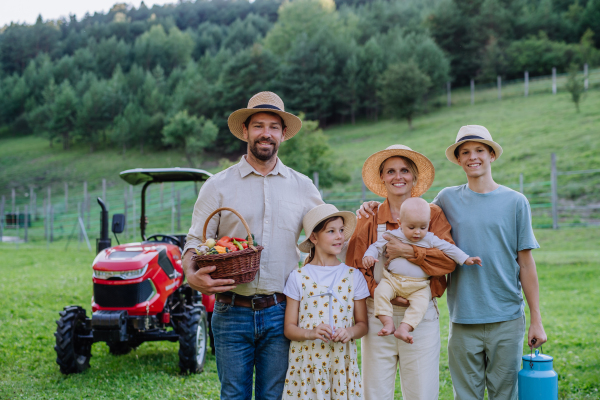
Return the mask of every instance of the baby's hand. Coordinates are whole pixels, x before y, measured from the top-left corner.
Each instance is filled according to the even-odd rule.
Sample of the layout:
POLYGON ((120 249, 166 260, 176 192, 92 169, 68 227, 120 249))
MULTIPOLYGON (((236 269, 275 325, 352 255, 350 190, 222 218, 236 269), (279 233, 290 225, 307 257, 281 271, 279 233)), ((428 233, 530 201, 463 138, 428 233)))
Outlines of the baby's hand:
POLYGON ((334 342, 338 342, 347 343, 351 338, 352 340, 352 336, 348 328, 337 328, 334 333, 332 339, 334 342))
POLYGON ((332 336, 332 328, 327 324, 323 324, 323 323, 318 326, 310 331, 309 340, 314 340, 319 339, 325 341, 323 342, 328 342, 329 338, 330 340, 332 336))
POLYGON ((362 263, 365 268, 368 268, 373 266, 376 262, 375 258, 371 257, 372 256, 367 256, 362 259, 362 263))
POLYGON ((480 266, 482 266, 482 261, 480 257, 468 257, 464 264, 468 265, 472 265, 477 264, 480 266))

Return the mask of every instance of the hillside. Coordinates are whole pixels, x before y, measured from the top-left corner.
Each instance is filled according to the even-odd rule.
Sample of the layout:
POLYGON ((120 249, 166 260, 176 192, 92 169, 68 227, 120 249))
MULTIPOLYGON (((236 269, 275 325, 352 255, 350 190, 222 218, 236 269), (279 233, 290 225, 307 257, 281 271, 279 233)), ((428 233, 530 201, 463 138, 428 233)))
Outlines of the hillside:
MULTIPOLYGON (((486 126, 504 149, 504 153, 494 166, 494 177, 500 183, 518 188, 520 172, 524 175, 525 191, 534 207, 534 221, 539 227, 548 223, 549 208, 550 153, 556 152, 559 171, 587 170, 600 168, 600 91, 590 91, 583 100, 580 114, 576 112, 566 93, 542 95, 483 103, 473 106, 445 107, 414 119, 414 130, 410 131, 405 121, 383 120, 377 123, 362 121, 354 125, 335 126, 325 131, 336 154, 346 160, 352 177, 351 183, 324 191, 325 200, 337 204, 342 208, 355 209, 362 199, 360 170, 365 159, 374 152, 396 143, 405 144, 429 157, 436 168, 434 187, 424 197, 430 201, 441 187, 464 183, 463 170, 446 161, 444 149, 453 142, 460 126, 467 124, 481 124, 486 126)), ((50 148, 47 141, 36 137, 26 137, 0 140, 0 195, 6 196, 8 211, 11 187, 17 187, 17 205, 28 203, 29 186, 33 184, 38 192, 38 208, 48 185, 52 186, 53 198, 60 204, 64 195, 64 182, 69 182, 69 200, 81 195, 83 180, 88 182, 90 192, 101 193, 101 179, 106 178, 110 201, 119 208, 123 201, 123 182, 117 177, 120 171, 131 168, 188 166, 185 158, 174 150, 142 154, 137 150, 129 150, 125 155, 118 149, 101 150, 90 154, 87 146, 81 145, 66 152, 57 146, 50 148)), ((559 198, 562 205, 587 204, 600 200, 600 174, 559 176, 559 198)), ((192 190, 183 189, 182 216, 185 225, 195 196, 192 190)), ((212 172, 218 171, 218 154, 208 154, 202 167, 212 172)), ((167 227, 173 222, 169 209, 165 209, 163 216, 156 216, 167 227)), ((570 214, 566 222, 578 222, 578 217, 570 214)), ((367 192, 366 198, 376 198, 367 192)), ((165 199, 170 196, 167 189, 165 199)))

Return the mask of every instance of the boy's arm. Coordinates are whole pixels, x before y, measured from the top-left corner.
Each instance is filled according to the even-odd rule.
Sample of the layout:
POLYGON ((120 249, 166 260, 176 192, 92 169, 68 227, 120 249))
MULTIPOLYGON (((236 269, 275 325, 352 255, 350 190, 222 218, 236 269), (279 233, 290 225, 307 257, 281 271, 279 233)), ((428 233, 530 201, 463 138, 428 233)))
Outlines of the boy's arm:
POLYGON ((520 278, 522 286, 530 311, 530 325, 528 333, 528 346, 539 347, 547 341, 547 337, 544 330, 542 322, 541 313, 539 307, 539 285, 535 261, 533 257, 530 249, 518 251, 517 262, 520 267, 520 278), (536 339, 535 345, 532 344, 532 339, 536 339))

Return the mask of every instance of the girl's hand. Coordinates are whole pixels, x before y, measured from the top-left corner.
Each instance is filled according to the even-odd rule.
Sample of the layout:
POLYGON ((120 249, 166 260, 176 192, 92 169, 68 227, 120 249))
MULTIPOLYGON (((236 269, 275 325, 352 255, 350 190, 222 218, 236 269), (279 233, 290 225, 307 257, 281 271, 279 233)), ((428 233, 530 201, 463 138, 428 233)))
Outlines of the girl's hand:
POLYGON ((333 342, 338 342, 347 343, 351 338, 352 340, 352 334, 349 329, 350 328, 337 328, 332 338, 333 342))
POLYGON ((467 265, 472 265, 477 264, 480 266, 482 266, 482 262, 480 257, 468 257, 464 264, 467 265))
POLYGON ((323 324, 323 323, 318 326, 310 331, 309 336, 309 340, 315 340, 319 339, 322 340, 327 343, 332 336, 332 328, 327 324, 323 324))

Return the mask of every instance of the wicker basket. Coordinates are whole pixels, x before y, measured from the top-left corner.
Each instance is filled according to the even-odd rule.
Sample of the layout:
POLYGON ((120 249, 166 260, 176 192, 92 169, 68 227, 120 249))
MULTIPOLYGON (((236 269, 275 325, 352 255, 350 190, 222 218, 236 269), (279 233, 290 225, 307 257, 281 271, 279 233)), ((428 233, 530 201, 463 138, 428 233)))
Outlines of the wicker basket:
POLYGON ((217 209, 209 215, 205 222, 203 229, 203 243, 207 240, 206 235, 207 227, 209 222, 213 216, 221 211, 229 211, 235 214, 242 222, 248 234, 248 248, 243 250, 223 254, 203 255, 194 254, 192 258, 196 263, 199 268, 211 266, 216 266, 216 270, 210 274, 213 279, 233 279, 236 284, 247 283, 253 281, 260 267, 260 256, 263 246, 253 246, 252 237, 249 226, 245 220, 238 212, 231 208, 224 207, 217 209))

